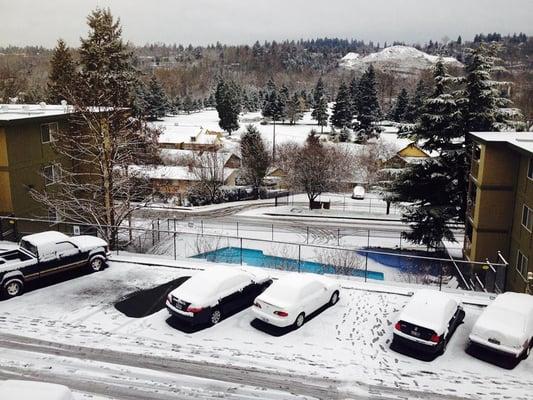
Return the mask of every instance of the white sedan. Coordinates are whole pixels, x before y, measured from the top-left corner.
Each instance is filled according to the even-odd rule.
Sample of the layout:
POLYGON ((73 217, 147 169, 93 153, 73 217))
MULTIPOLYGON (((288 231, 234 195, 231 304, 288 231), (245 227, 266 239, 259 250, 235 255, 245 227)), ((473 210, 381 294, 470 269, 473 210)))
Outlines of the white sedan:
POLYGON ((332 305, 336 304, 339 298, 340 288, 339 284, 334 280, 315 274, 303 274, 291 273, 274 282, 271 286, 255 299, 254 305, 252 309, 257 319, 272 325, 279 327, 287 327, 292 325, 296 328, 301 327, 309 315, 326 305, 332 305))
POLYGON ((16 380, 8 380, 4 381, 0 381, 0 399, 27 400, 25 399, 52 400, 73 400, 74 398, 69 388, 62 385, 40 382, 16 380))
POLYGON ((491 304, 489 304, 477 320, 473 327, 469 337, 471 344, 477 345, 483 348, 497 352, 517 358, 527 358, 533 347, 533 296, 526 294, 508 292, 499 295, 491 304))

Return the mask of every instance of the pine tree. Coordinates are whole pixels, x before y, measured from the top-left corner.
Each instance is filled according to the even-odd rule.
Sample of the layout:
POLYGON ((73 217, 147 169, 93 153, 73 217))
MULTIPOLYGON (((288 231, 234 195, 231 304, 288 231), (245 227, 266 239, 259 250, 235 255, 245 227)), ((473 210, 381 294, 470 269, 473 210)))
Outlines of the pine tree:
POLYGON ((494 46, 487 46, 482 44, 478 48, 471 50, 466 63, 465 95, 464 116, 465 132, 478 131, 499 131, 511 129, 517 125, 516 120, 520 118, 521 116, 518 110, 509 108, 511 101, 502 95, 502 90, 509 83, 496 81, 493 77, 494 71, 501 69, 496 64, 498 61, 497 55, 498 47, 494 46))
POLYGON ((282 111, 281 112, 281 119, 283 123, 288 117, 288 104, 290 100, 290 96, 289 89, 284 85, 282 85, 282 86, 279 93, 279 100, 280 104, 279 106, 282 111))
POLYGON ((396 100, 395 106, 392 111, 392 119, 397 122, 406 122, 408 118, 407 114, 408 112, 409 101, 409 97, 407 92, 404 87, 400 92, 396 100))
POLYGON ((359 124, 359 128, 364 132, 363 135, 365 139, 375 135, 375 130, 373 124, 374 122, 378 121, 381 116, 381 111, 377 96, 375 72, 373 67, 371 64, 359 80, 359 98, 357 112, 357 117, 359 124))
POLYGON ((355 115, 357 115, 359 107, 359 96, 360 98, 359 89, 359 82, 355 79, 357 78, 353 77, 350 83, 349 88, 350 99, 351 101, 353 113, 355 115))
POLYGON ((240 90, 234 81, 225 81, 224 79, 220 79, 215 92, 216 107, 219 117, 219 126, 230 134, 239 129, 239 124, 238 120, 241 109, 241 101, 240 90))
POLYGON ((317 121, 318 124, 321 128, 321 134, 323 131, 323 127, 327 125, 328 117, 329 119, 328 109, 328 105, 326 97, 323 83, 322 78, 319 78, 313 94, 313 110, 311 114, 312 118, 317 121))
POLYGON ((332 115, 330 119, 332 125, 340 129, 344 129, 351 126, 353 117, 352 110, 352 106, 349 94, 348 89, 343 81, 339 87, 335 103, 333 107, 332 115))
POLYGON ((163 88, 155 76, 156 75, 152 75, 145 93, 145 108, 144 113, 149 120, 156 120, 165 116, 169 103, 163 88))
POLYGON ((193 101, 191 97, 187 94, 184 99, 182 105, 183 111, 184 111, 188 114, 193 111, 193 101))
POLYGON ((425 83, 423 80, 419 80, 416 87, 414 95, 411 98, 407 108, 406 117, 406 121, 413 123, 417 121, 421 114, 424 103, 429 94, 425 83))
POLYGON ((240 144, 242 164, 242 170, 245 180, 254 187, 255 197, 257 197, 264 178, 270 165, 270 158, 269 153, 266 149, 265 143, 256 127, 252 125, 248 125, 245 132, 241 137, 241 144, 240 144))
POLYGON ((305 107, 303 100, 296 92, 290 99, 288 103, 286 108, 287 112, 287 117, 291 125, 295 124, 298 120, 302 119, 305 107))
POLYGON ((47 87, 47 95, 48 101, 54 104, 58 104, 63 100, 70 96, 73 90, 75 90, 76 74, 76 66, 69 50, 65 42, 61 39, 59 39, 53 53, 50 65, 50 69, 47 87))
POLYGON ((425 100, 420 117, 411 134, 426 151, 439 154, 420 163, 409 164, 393 183, 391 191, 392 202, 408 202, 412 204, 404 212, 401 219, 410 226, 411 230, 403 235, 407 240, 433 248, 437 247, 443 239, 454 241, 455 239, 449 226, 451 221, 459 221, 463 219, 466 211, 465 205, 466 187, 465 152, 463 148, 464 137, 461 128, 461 115, 456 100, 457 94, 451 90, 450 85, 453 80, 447 73, 443 61, 439 59, 434 68, 434 89, 431 97, 425 100))

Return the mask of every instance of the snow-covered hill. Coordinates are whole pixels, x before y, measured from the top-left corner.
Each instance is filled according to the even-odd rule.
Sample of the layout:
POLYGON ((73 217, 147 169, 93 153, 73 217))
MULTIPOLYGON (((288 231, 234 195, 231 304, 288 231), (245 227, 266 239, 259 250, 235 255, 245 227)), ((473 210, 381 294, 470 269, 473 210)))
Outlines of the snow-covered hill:
MULTIPOLYGON (((386 48, 378 52, 365 56, 355 53, 349 53, 342 58, 339 63, 341 67, 352 70, 365 70, 371 63, 376 68, 389 72, 393 72, 405 74, 415 74, 434 65, 438 59, 438 56, 430 55, 413 47, 397 45, 386 48)), ((451 66, 462 66, 462 64, 453 57, 443 57, 444 62, 451 66)))

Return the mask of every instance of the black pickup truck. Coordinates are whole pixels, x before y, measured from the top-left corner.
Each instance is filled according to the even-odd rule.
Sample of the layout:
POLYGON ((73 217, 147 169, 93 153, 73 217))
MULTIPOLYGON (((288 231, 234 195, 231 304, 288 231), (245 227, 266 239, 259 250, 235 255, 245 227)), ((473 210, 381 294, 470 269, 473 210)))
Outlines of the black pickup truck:
POLYGON ((88 266, 94 271, 99 271, 106 265, 108 254, 108 244, 102 239, 92 236, 77 236, 71 237, 55 231, 49 231, 22 237, 19 246, 0 244, 0 286, 1 294, 5 297, 14 297, 22 293, 26 282, 76 268, 88 266))

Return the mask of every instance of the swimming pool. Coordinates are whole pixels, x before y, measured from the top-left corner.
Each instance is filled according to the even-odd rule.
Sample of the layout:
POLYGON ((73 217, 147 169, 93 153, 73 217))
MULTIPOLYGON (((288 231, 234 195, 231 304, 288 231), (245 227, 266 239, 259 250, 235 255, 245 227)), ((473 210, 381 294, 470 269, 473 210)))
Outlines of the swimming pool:
MULTIPOLYGON (((236 247, 225 247, 212 251, 203 253, 193 256, 193 258, 205 259, 209 261, 239 264, 242 263, 252 266, 270 268, 280 268, 284 269, 304 272, 323 273, 334 273, 334 267, 324 265, 316 262, 306 261, 300 261, 293 259, 266 255, 260 250, 243 248, 241 253, 241 249, 236 247)), ((384 276, 382 272, 367 271, 366 275, 368 279, 380 280, 384 280, 384 276)), ((365 277, 365 270, 357 269, 353 269, 351 276, 365 277)))

